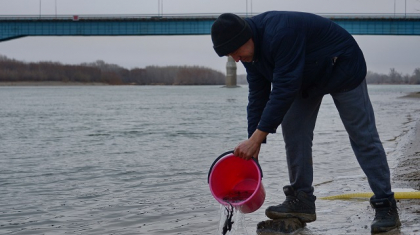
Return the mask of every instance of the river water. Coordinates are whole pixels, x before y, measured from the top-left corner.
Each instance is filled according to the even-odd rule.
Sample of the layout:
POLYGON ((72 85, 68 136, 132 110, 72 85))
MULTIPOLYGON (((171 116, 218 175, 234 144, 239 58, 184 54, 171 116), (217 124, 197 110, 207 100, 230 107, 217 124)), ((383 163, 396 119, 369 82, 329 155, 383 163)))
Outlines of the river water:
MULTIPOLYGON (((212 196, 207 185, 207 173, 214 159, 223 152, 233 149, 238 142, 246 138, 246 119, 247 87, 229 89, 216 86, 60 86, 56 87, 23 86, 19 87, 0 87, 0 234, 208 234, 219 234, 220 206, 212 196)), ((368 192, 369 188, 352 152, 347 136, 330 97, 326 96, 321 107, 315 132, 314 147, 315 194, 319 197, 352 192, 368 192)), ((398 98, 410 92, 420 91, 420 86, 368 86, 376 114, 378 128, 392 168, 396 166, 398 158, 402 155, 401 147, 420 116, 420 100, 398 98)), ((339 234, 343 233, 366 234, 370 232, 369 226, 374 213, 366 200, 346 201, 333 201, 317 200, 317 221, 308 225, 301 234, 339 234)), ((281 188, 288 183, 284 146, 280 132, 268 137, 268 143, 261 148, 260 162, 264 175, 263 182, 267 195, 264 205, 254 213, 244 215, 247 234, 255 234, 256 224, 267 219, 263 213, 267 206, 279 203, 285 199, 281 188)), ((403 233, 410 234, 414 231, 419 231, 419 226, 404 226, 404 221, 411 217, 402 213, 403 233)))

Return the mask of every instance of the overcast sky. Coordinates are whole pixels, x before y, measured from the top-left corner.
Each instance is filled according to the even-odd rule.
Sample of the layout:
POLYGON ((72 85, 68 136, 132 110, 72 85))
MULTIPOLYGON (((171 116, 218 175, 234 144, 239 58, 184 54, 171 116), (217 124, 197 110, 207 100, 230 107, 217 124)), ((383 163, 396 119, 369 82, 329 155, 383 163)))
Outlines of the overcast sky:
MULTIPOLYGON (((76 64, 101 60, 128 68, 143 67, 150 65, 195 65, 209 67, 225 73, 226 58, 219 58, 213 50, 210 35, 202 36, 144 36, 92 37, 27 37, 0 43, 0 54, 12 58, 28 62, 47 61, 57 61, 63 63, 76 64)), ((113 14, 159 14, 163 9, 163 14, 198 13, 213 13, 218 14, 226 12, 241 13, 259 13, 271 10, 305 11, 318 14, 327 13, 386 13, 393 14, 416 13, 420 15, 420 0, 270 0, 122 0, 0 0, 0 15, 56 15, 113 14)), ((400 72, 411 74, 415 68, 420 67, 420 36, 355 36, 365 55, 370 72, 388 73, 391 67, 400 72)), ((238 74, 246 73, 242 65, 238 63, 238 74)))

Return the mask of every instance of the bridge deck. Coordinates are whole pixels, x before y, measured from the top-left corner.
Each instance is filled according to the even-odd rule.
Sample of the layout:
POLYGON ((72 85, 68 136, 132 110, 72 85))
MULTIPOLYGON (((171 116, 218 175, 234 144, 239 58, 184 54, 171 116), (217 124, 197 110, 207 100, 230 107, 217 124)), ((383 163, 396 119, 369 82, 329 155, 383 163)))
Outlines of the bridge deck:
MULTIPOLYGON (((126 36, 130 35, 134 36, 157 35, 201 35, 210 34, 211 26, 218 15, 209 15, 166 15, 162 16, 150 15, 135 15, 115 16, 111 15, 103 16, 100 15, 82 16, 0 16, 0 41, 4 41, 27 36, 126 36)), ((420 14, 400 15, 358 15, 354 14, 340 15, 330 15, 324 14, 323 16, 331 19, 354 35, 420 35, 420 14)))

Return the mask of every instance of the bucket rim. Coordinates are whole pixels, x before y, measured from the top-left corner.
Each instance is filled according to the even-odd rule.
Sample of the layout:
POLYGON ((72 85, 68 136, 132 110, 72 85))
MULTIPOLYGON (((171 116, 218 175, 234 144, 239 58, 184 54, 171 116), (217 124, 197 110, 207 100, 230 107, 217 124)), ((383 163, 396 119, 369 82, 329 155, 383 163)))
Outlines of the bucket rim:
MULTIPOLYGON (((208 173, 207 182, 209 185, 209 181, 212 170, 216 164, 221 159, 224 157, 231 155, 235 156, 236 157, 233 153, 234 153, 233 149, 222 154, 218 157, 215 159, 210 168, 208 173)), ((260 174, 261 180, 263 177, 263 172, 261 167, 257 159, 253 158, 251 159, 254 161, 258 168, 260 174)))

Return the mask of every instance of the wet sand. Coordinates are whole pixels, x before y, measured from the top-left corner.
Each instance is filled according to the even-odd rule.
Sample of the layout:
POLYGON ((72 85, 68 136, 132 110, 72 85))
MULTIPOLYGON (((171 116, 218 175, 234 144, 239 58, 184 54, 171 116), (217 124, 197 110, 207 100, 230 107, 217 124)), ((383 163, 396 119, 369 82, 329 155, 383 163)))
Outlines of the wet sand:
POLYGON ((396 184, 401 184, 401 186, 410 187, 417 190, 420 190, 420 172, 419 168, 420 164, 420 121, 418 121, 415 128, 415 137, 407 144, 404 155, 399 161, 398 165, 394 173, 394 180, 396 184))
MULTIPOLYGON (((414 131, 414 135, 410 141, 406 144, 404 154, 399 160, 398 158, 398 164, 394 171, 393 178, 393 188, 412 188, 416 190, 420 190, 420 172, 419 168, 420 164, 420 120, 418 120, 414 131)), ((420 204, 418 199, 412 199, 408 200, 399 200, 398 205, 400 210, 401 218, 403 226, 413 226, 420 224, 420 204)), ((416 98, 420 100, 420 92, 415 92, 401 98, 416 98)), ((420 232, 420 231, 413 231, 416 232, 420 232)))
POLYGON ((420 91, 418 92, 414 92, 407 95, 401 98, 420 98, 420 91))
MULTIPOLYGON (((414 135, 412 139, 406 146, 403 157, 400 159, 397 167, 394 173, 394 180, 396 184, 400 184, 402 186, 410 187, 416 190, 420 190, 420 172, 419 168, 420 164, 420 120, 418 120, 414 131, 414 135)), ((420 103, 420 92, 413 92, 406 96, 401 98, 418 98, 420 103)))

